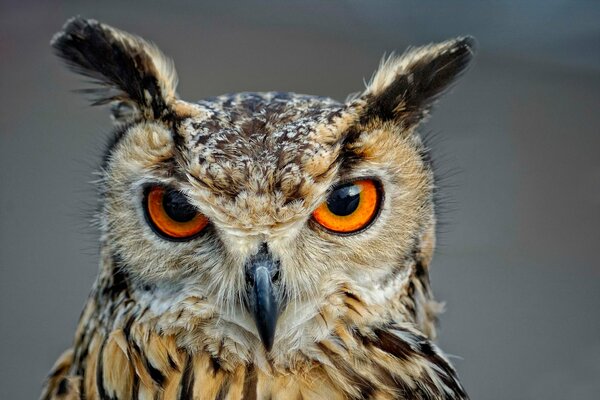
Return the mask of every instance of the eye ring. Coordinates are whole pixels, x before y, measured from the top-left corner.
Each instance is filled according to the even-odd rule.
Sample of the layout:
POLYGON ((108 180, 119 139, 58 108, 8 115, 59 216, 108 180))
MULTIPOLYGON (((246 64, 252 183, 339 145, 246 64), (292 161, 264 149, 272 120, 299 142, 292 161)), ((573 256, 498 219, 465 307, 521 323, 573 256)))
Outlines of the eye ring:
POLYGON ((161 238, 172 241, 188 241, 197 237, 203 232, 209 223, 208 218, 195 209, 181 192, 161 185, 151 185, 145 188, 143 202, 144 214, 146 221, 153 231, 161 238))
POLYGON ((333 187, 327 199, 312 213, 312 220, 321 228, 330 233, 343 236, 358 234, 369 228, 380 214, 384 194, 380 181, 373 178, 359 178, 354 180, 341 183, 333 187))

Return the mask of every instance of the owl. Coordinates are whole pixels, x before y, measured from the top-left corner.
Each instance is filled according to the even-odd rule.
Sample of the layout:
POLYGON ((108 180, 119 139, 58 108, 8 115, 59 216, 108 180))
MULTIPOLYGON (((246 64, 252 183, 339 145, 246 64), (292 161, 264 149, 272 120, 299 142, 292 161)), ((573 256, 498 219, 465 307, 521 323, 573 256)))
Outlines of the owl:
POLYGON ((452 365, 435 344, 436 314, 441 310, 431 293, 428 271, 435 245, 436 210, 433 198, 436 184, 427 148, 417 130, 440 94, 465 70, 473 55, 473 38, 463 37, 408 50, 404 55, 385 58, 363 92, 342 103, 323 97, 276 92, 230 94, 194 102, 183 101, 176 93, 177 76, 172 62, 153 44, 102 23, 77 17, 69 20, 51 42, 54 51, 74 70, 98 84, 88 91, 96 105, 110 104, 116 127, 102 164, 99 188, 100 264, 98 276, 80 318, 72 347, 60 356, 46 380, 42 399, 462 399, 468 398, 452 365))

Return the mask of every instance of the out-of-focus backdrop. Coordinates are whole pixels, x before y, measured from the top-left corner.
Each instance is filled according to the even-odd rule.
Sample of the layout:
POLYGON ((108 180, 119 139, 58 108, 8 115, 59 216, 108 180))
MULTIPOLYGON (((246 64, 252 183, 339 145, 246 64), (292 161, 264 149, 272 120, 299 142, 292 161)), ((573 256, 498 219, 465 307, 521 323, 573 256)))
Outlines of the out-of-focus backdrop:
POLYGON ((474 66, 441 102, 423 131, 434 136, 434 156, 445 179, 442 186, 447 199, 432 279, 436 295, 448 305, 442 318, 439 343, 450 355, 473 399, 600 399, 600 265, 596 252, 600 247, 600 3, 592 1, 452 2, 383 1, 221 2, 124 2, 16 1, 0 0, 0 291, 0 399, 30 399, 38 397, 41 381, 58 355, 70 345, 80 311, 94 279, 98 257, 97 234, 87 223, 96 203, 92 180, 111 127, 107 109, 88 107, 84 98, 70 91, 87 85, 65 69, 51 53, 48 42, 69 16, 92 17, 151 39, 175 59, 180 78, 179 95, 192 100, 228 92, 278 90, 324 95, 343 100, 348 93, 360 91, 384 53, 465 34, 475 35, 480 46, 474 66))

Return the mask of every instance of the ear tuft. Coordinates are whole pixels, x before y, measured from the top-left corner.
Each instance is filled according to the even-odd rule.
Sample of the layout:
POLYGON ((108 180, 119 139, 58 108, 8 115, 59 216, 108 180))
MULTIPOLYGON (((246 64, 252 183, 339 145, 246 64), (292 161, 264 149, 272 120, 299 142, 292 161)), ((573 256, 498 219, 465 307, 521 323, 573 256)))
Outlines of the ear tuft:
POLYGON ((169 107, 176 98, 177 76, 172 61, 163 55, 156 46, 138 37, 92 20, 76 17, 67 21, 62 30, 53 37, 51 44, 58 56, 63 59, 74 72, 91 78, 101 87, 82 90, 94 96, 93 105, 100 105, 115 102, 123 106, 116 109, 129 109, 133 112, 119 113, 115 117, 154 119, 163 118, 169 114, 169 107))
POLYGON ((363 123, 370 119, 377 118, 384 121, 395 120, 406 128, 415 126, 426 117, 433 103, 451 84, 458 77, 464 72, 472 59, 474 52, 475 42, 472 37, 462 37, 452 40, 417 48, 410 49, 401 56, 391 56, 383 60, 361 97, 367 103, 361 119, 363 123))

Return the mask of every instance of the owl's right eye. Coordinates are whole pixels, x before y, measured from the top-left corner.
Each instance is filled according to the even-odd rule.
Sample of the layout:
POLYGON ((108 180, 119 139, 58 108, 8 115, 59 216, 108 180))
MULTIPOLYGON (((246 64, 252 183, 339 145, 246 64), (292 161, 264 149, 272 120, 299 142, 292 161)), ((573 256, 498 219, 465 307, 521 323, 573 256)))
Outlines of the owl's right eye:
POLYGON ((179 191, 156 185, 146 189, 145 193, 144 202, 145 215, 149 224, 158 235, 169 240, 181 241, 188 240, 198 236, 208 224, 208 218, 202 214, 193 206, 188 201, 184 194, 179 191))

